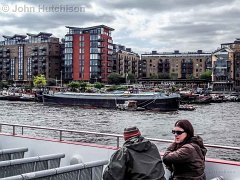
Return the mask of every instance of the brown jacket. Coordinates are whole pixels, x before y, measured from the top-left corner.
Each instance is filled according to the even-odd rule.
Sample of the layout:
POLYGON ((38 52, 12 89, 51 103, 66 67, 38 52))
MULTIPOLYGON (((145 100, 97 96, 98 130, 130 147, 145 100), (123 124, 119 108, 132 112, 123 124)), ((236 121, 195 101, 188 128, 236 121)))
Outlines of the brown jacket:
POLYGON ((205 166, 205 156, 207 151, 203 144, 202 139, 201 137, 197 136, 191 138, 191 140, 184 144, 180 145, 179 145, 175 143, 171 144, 165 153, 163 157, 163 161, 167 167, 167 168, 173 172, 173 180, 206 180, 204 172, 205 166))

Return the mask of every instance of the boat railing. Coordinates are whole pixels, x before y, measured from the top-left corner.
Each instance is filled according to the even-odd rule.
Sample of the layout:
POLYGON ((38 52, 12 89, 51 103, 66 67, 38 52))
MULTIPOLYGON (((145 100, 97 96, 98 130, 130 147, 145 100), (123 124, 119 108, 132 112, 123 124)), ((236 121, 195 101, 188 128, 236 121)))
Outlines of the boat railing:
MULTIPOLYGON (((16 129, 19 128, 20 128, 21 131, 21 135, 24 135, 24 129, 34 129, 43 130, 54 131, 59 132, 59 136, 58 140, 61 141, 63 141, 63 133, 67 133, 86 134, 90 134, 94 135, 99 136, 111 137, 116 138, 117 148, 121 147, 120 146, 120 139, 123 139, 123 135, 119 134, 103 133, 87 131, 72 130, 64 129, 52 128, 40 126, 22 125, 18 124, 0 123, 0 134, 2 131, 2 127, 5 126, 12 127, 12 133, 10 133, 14 136, 18 134, 16 134, 16 129)), ((207 147, 220 149, 231 150, 236 150, 240 151, 240 147, 227 146, 219 145, 207 144, 203 144, 207 147)), ((154 138, 145 138, 151 141, 158 142, 167 143, 171 143, 174 141, 170 140, 154 138)))

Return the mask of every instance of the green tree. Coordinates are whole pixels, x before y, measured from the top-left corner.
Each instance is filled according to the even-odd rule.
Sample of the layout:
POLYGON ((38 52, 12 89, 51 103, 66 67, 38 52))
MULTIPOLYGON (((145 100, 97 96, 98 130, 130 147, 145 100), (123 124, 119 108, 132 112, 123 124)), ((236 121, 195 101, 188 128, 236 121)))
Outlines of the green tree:
POLYGON ((134 74, 128 74, 127 78, 130 82, 131 83, 135 83, 136 82, 136 78, 134 74))
POLYGON ((112 73, 108 75, 108 83, 111 84, 119 84, 125 82, 125 78, 121 77, 121 75, 116 73, 112 73))
POLYGON ((100 89, 104 87, 104 84, 100 83, 101 82, 98 82, 94 83, 94 88, 100 89))
POLYGON ((33 80, 33 83, 34 87, 41 87, 46 86, 47 82, 47 81, 44 75, 37 75, 39 76, 35 76, 33 80))
POLYGON ((178 79, 178 73, 171 73, 171 79, 178 79))
POLYGON ((8 83, 6 82, 0 81, 0 89, 7 88, 8 87, 8 83))
POLYGON ((69 83, 68 86, 69 87, 70 87, 72 91, 76 91, 80 86, 80 83, 76 81, 73 81, 69 83))
POLYGON ((150 74, 150 79, 158 79, 158 75, 154 74, 152 74, 151 76, 150 74))
POLYGON ((81 82, 79 83, 80 87, 80 90, 83 92, 85 92, 86 88, 88 85, 86 82, 81 82))
POLYGON ((192 80, 196 77, 193 76, 193 74, 188 74, 190 75, 186 75, 186 79, 188 79, 192 80))
POLYGON ((170 79, 170 77, 168 73, 161 73, 158 78, 161 79, 170 79))
POLYGON ((200 77, 200 79, 211 80, 212 75, 212 71, 208 70, 204 72, 203 72, 200 77))

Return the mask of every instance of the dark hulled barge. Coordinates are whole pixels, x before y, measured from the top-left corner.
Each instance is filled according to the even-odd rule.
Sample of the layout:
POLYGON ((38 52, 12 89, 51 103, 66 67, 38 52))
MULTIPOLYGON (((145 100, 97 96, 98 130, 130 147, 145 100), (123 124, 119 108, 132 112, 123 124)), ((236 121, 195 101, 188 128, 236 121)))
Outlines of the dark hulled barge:
POLYGON ((125 94, 125 93, 118 94, 110 93, 112 94, 103 93, 105 94, 97 93, 81 93, 65 92, 56 93, 51 95, 49 94, 43 94, 43 101, 45 105, 52 105, 50 104, 59 105, 71 105, 85 107, 108 108, 117 108, 117 104, 123 104, 127 101, 137 101, 137 107, 144 108, 147 110, 168 111, 174 111, 178 110, 180 97, 178 94, 173 94, 167 95, 163 93, 154 93, 156 92, 145 93, 133 94, 129 93, 125 94))

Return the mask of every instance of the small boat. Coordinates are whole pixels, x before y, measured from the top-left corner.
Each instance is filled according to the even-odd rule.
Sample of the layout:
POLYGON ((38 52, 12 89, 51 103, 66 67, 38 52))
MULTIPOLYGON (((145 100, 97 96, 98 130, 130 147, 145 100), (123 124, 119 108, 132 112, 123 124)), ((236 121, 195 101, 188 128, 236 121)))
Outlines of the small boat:
POLYGON ((47 105, 52 105, 50 104, 59 105, 70 105, 86 107, 105 108, 114 108, 116 109, 119 104, 123 104, 127 101, 136 101, 136 107, 143 108, 147 110, 170 111, 177 111, 179 107, 179 102, 180 98, 179 94, 171 94, 169 95, 162 93, 151 92, 134 94, 132 93, 115 93, 117 94, 111 93, 83 93, 63 92, 52 94, 43 94, 43 103, 47 105))
POLYGON ((139 107, 137 107, 137 101, 132 100, 128 100, 127 102, 126 100, 124 104, 117 104, 117 109, 122 110, 139 111, 141 111, 145 110, 145 108, 139 107))
MULTIPOLYGON (((61 129, 50 127, 44 127, 16 124, 0 123, 1 130, 0 135, 1 146, 0 153, 0 160, 4 159, 4 161, 0 163, 0 178, 4 178, 9 177, 9 180, 38 179, 62 179, 62 178, 70 180, 101 180, 104 165, 106 165, 111 156, 119 147, 123 136, 119 134, 113 134, 65 129, 61 129), (103 140, 109 141, 111 139, 116 138, 115 145, 103 145, 103 140), (83 140, 75 141, 69 139, 70 134, 75 139, 83 137, 85 138, 89 138, 87 142, 83 140), (86 175, 89 177, 79 177, 79 175, 86 175), (34 136, 29 134, 36 134, 34 136), (93 139, 90 142, 89 139, 93 139)), ((222 176, 225 180, 235 180, 239 179, 240 169, 240 161, 234 161, 206 158, 205 169, 206 179, 211 179, 222 176)), ((228 154, 229 150, 240 152, 240 147, 225 146, 205 144, 206 148, 226 149, 228 154)), ((152 141, 157 142, 162 145, 164 143, 170 143, 173 141, 153 138, 146 138, 152 141)), ((165 169, 165 176, 167 180, 170 174, 168 170, 165 169)))
POLYGON ((185 104, 184 105, 180 105, 179 110, 190 111, 194 111, 196 108, 194 106, 185 104))

